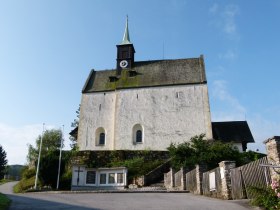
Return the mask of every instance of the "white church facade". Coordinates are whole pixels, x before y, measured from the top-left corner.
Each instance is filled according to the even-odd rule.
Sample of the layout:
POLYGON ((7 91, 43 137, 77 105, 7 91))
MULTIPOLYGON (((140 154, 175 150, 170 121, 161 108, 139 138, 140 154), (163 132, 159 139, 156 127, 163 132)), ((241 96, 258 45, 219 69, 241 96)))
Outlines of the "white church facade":
POLYGON ((134 56, 135 50, 129 38, 128 25, 126 25, 125 33, 122 43, 117 46, 117 69, 98 71, 92 70, 83 88, 80 113, 80 120, 78 134, 78 145, 80 150, 166 150, 170 143, 181 143, 190 139, 192 137, 204 133, 208 139, 212 139, 212 132, 208 92, 203 55, 197 58, 170 60, 140 61, 134 62, 134 56))
POLYGON ((247 143, 255 142, 246 121, 220 122, 211 122, 211 118, 207 83, 204 60, 203 56, 195 58, 167 60, 139 61, 134 60, 135 49, 129 38, 128 23, 127 21, 124 36, 122 41, 117 47, 117 63, 115 69, 107 70, 91 71, 83 87, 80 111, 79 127, 72 131, 77 137, 78 148, 82 151, 89 150, 93 151, 108 150, 140 150, 165 151, 171 143, 182 143, 188 140, 195 135, 205 134, 206 139, 212 139, 221 140, 227 142, 233 142, 238 147, 240 151, 246 151, 247 143))

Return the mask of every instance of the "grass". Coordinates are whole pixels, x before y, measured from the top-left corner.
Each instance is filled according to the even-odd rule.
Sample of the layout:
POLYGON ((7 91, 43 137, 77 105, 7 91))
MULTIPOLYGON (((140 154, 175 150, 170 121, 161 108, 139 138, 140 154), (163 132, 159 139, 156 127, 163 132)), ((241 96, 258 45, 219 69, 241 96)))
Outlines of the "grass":
POLYGON ((19 182, 15 185, 13 189, 14 193, 22 193, 27 191, 33 188, 34 186, 35 180, 35 176, 27 179, 24 178, 19 181, 21 182, 19 182))
POLYGON ((0 179, 0 185, 4 184, 13 180, 2 179, 1 181, 0 179))
POLYGON ((0 210, 3 210, 8 209, 9 206, 11 201, 9 201, 11 200, 6 197, 8 196, 4 196, 6 195, 0 193, 0 210))

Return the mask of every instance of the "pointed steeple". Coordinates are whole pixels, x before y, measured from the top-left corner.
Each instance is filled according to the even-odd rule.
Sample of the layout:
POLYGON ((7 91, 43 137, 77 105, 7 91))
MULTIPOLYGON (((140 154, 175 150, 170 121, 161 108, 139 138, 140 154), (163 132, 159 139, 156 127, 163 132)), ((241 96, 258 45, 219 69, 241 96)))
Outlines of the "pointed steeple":
POLYGON ((126 25, 123 38, 122 43, 121 41, 120 45, 131 44, 132 44, 130 41, 129 33, 128 24, 128 17, 127 15, 126 21, 126 25))
POLYGON ((124 34, 122 42, 118 45, 117 46, 117 74, 121 74, 121 70, 124 69, 129 69, 133 68, 134 64, 134 58, 135 50, 133 45, 130 41, 128 26, 128 17, 127 15, 126 21, 126 25, 124 34))

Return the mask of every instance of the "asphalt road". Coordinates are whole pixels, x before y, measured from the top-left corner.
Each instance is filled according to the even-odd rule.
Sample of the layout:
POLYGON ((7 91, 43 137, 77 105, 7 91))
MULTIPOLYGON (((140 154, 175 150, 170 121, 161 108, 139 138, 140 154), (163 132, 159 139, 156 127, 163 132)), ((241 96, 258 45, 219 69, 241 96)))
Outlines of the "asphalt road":
POLYGON ((235 201, 227 201, 194 195, 190 193, 56 193, 52 192, 48 193, 36 193, 14 194, 12 192, 12 187, 15 183, 11 182, 0 186, 0 192, 6 194, 12 201, 10 208, 10 210, 43 210, 54 209, 58 210, 62 209, 77 210, 87 210, 91 209, 96 210, 141 210, 145 209, 154 210, 247 210, 252 208, 247 206, 245 202, 235 201))

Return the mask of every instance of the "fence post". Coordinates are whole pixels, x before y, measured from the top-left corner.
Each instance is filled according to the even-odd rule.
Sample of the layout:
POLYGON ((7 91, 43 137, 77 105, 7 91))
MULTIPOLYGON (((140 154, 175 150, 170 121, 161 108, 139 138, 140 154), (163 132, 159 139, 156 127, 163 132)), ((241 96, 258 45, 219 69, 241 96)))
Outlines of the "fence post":
POLYGON ((203 194, 202 183, 203 174, 207 169, 206 165, 196 165, 196 181, 197 185, 196 190, 194 193, 195 194, 201 195, 203 194))
POLYGON ((232 188, 231 183, 231 179, 230 170, 236 167, 236 165, 235 161, 223 161, 219 163, 220 172, 221 178, 222 192, 222 197, 227 200, 232 199, 232 195, 231 192, 232 188))
MULTIPOLYGON (((268 160, 270 164, 279 166, 280 164, 280 136, 273 136, 273 137, 266 140, 264 142, 266 146, 268 160)), ((278 180, 279 178, 279 169, 275 169, 271 167, 270 166, 271 178, 273 180, 278 180)))
POLYGON ((182 175, 181 178, 181 190, 186 190, 186 169, 183 167, 181 167, 180 171, 182 175))
POLYGON ((170 186, 171 184, 171 189, 175 187, 175 177, 174 176, 175 172, 173 168, 171 166, 170 170, 171 176, 171 181, 170 186))

